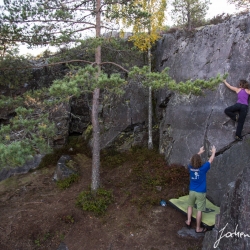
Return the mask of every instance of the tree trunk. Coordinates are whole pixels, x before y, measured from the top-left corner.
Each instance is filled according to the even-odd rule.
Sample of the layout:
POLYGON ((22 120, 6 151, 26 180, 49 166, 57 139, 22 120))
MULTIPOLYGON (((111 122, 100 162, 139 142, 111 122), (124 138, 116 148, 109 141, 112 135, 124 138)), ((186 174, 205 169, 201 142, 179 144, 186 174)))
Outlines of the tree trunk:
MULTIPOLYGON (((149 86, 149 95, 148 118, 148 149, 153 149, 152 134, 152 88, 153 87, 149 86)), ((148 50, 148 62, 149 70, 151 73, 151 50, 149 45, 148 50)))
MULTIPOLYGON (((99 187, 100 185, 100 129, 98 116, 99 110, 99 105, 100 89, 98 88, 94 90, 93 95, 92 115, 93 137, 92 161, 92 177, 91 190, 95 192, 99 187)), ((100 10, 101 4, 101 0, 97 0, 96 11, 96 38, 100 37, 101 31, 101 14, 100 10)), ((98 73, 96 77, 99 77, 101 60, 101 46, 96 47, 95 56, 95 61, 97 65, 98 69, 98 73)))
POLYGON ((148 149, 153 149, 152 134, 152 88, 153 87, 149 86, 149 102, 148 106, 149 104, 148 111, 148 149))
POLYGON ((92 179, 91 190, 95 192, 99 187, 100 183, 100 176, 99 178, 100 172, 100 131, 98 117, 99 97, 100 91, 99 89, 95 89, 93 95, 92 115, 93 135, 93 140, 92 159, 92 179))
POLYGON ((187 10, 187 15, 188 29, 190 31, 192 27, 191 26, 191 13, 190 8, 191 10, 190 5, 190 4, 188 1, 187 10))
MULTIPOLYGON (((152 88, 153 87, 149 86, 149 92, 148 115, 148 149, 153 149, 152 134, 152 88)), ((149 72, 150 74, 152 70, 151 56, 151 47, 150 40, 149 38, 148 47, 148 62, 149 72)), ((150 21, 148 28, 148 33, 150 37, 151 34, 151 23, 150 21)), ((151 7, 149 8, 149 12, 151 15, 151 7)), ((151 6, 151 4, 149 0, 148 5, 149 6, 151 6)))

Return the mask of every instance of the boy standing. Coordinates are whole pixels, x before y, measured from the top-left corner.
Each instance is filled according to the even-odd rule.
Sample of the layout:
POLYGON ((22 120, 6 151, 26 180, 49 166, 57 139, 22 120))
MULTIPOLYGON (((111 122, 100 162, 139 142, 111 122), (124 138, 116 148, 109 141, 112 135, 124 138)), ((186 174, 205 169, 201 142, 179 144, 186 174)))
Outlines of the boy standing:
POLYGON ((196 225, 196 233, 202 233, 206 232, 206 228, 202 228, 201 225, 202 211, 205 211, 206 207, 206 174, 210 168, 210 165, 214 159, 216 151, 216 150, 215 146, 212 146, 211 153, 212 153, 209 159, 206 163, 202 164, 201 155, 204 151, 204 147, 201 147, 198 153, 192 156, 191 161, 191 162, 188 166, 189 171, 190 175, 189 196, 187 212, 187 221, 185 222, 187 227, 190 228, 191 224, 191 218, 194 205, 197 204, 196 225))

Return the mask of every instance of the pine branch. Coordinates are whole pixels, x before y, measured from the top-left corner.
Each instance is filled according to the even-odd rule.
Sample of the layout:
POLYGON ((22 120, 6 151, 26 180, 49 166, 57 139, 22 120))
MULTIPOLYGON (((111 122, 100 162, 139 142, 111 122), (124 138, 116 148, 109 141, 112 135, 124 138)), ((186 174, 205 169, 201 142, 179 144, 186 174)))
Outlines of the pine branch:
MULTIPOLYGON (((49 67, 58 65, 63 64, 67 64, 77 62, 82 62, 87 63, 91 65, 95 65, 97 63, 85 60, 68 60, 70 61, 66 61, 54 63, 43 65, 36 65, 24 67, 8 68, 0 68, 0 70, 5 70, 14 71, 24 69, 34 68, 38 68, 49 67)), ((112 62, 102 62, 101 65, 108 64, 114 65, 119 68, 128 73, 128 70, 123 67, 120 65, 116 63, 112 62)))

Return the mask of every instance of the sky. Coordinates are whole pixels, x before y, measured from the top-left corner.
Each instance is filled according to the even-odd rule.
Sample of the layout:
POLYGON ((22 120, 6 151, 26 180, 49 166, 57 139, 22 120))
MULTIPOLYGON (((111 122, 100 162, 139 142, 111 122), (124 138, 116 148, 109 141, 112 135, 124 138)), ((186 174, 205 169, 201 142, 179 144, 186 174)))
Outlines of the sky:
POLYGON ((210 18, 219 14, 222 14, 223 12, 231 14, 234 14, 236 11, 236 9, 234 5, 230 4, 227 3, 227 0, 210 0, 211 2, 211 4, 208 13, 207 17, 210 18))
MULTIPOLYGON (((211 18, 219 14, 226 13, 232 14, 237 13, 237 11, 234 5, 230 4, 227 3, 227 0, 210 0, 211 4, 207 13, 206 18, 211 18)), ((31 54, 35 56, 42 53, 45 49, 46 48, 27 49, 26 46, 20 46, 20 54, 27 54, 27 53, 31 54)), ((168 20, 166 24, 171 25, 171 21, 168 16, 168 20)), ((53 50, 53 48, 49 47, 47 47, 48 49, 53 50)), ((3 1, 1 0, 0 0, 1 3, 3 1)))

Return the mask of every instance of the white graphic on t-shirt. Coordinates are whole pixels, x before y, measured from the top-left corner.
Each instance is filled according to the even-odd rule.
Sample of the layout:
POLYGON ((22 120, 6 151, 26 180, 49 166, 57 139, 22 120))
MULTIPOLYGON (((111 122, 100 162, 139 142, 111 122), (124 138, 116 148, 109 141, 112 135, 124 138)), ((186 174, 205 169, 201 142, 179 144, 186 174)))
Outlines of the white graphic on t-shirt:
POLYGON ((199 174, 200 173, 196 172, 193 174, 196 176, 191 178, 193 179, 199 179, 199 174))

